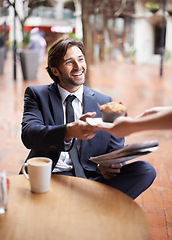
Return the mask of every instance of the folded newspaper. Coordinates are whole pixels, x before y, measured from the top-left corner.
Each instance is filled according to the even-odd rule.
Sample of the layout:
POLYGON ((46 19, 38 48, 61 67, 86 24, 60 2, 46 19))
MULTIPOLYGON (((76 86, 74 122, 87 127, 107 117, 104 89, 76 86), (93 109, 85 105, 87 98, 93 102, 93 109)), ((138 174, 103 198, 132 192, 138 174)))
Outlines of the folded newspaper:
POLYGON ((112 152, 94 157, 90 157, 89 160, 98 164, 99 164, 110 167, 109 166, 112 164, 125 162, 142 156, 150 153, 156 150, 157 149, 159 144, 158 141, 149 141, 145 142, 133 144, 128 145, 123 148, 116 150, 112 152))

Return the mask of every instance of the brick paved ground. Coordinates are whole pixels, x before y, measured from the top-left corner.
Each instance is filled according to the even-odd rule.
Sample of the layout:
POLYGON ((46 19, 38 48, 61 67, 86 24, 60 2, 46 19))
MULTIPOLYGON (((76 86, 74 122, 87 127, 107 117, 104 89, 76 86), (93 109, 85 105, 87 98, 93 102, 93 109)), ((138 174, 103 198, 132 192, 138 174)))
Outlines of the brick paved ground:
MULTIPOLYGON (((140 66, 121 64, 120 65, 113 62, 110 62, 95 66, 90 66, 90 86, 99 91, 109 94, 117 101, 121 101, 128 106, 128 112, 129 116, 135 116, 150 107, 162 105, 172 105, 172 69, 165 67, 163 79, 159 77, 159 67, 151 66, 140 66)), ((156 152, 141 158, 153 164, 157 172, 157 178, 151 187, 135 200, 142 207, 146 214, 148 219, 150 232, 149 240, 172 240, 172 187, 171 183, 172 177, 172 131, 160 131, 154 132, 147 132, 134 134, 126 138, 126 143, 133 143, 151 140, 158 140, 160 145, 156 152)), ((24 89, 29 85, 36 85, 49 83, 51 81, 47 76, 45 69, 46 66, 45 61, 39 69, 37 80, 27 81, 23 81, 19 61, 17 68, 17 81, 13 81, 13 64, 10 54, 5 64, 4 74, 0 78, 0 164, 0 169, 6 169, 9 176, 18 174, 22 163, 28 152, 20 141, 20 125, 23 107, 23 99, 24 89)))

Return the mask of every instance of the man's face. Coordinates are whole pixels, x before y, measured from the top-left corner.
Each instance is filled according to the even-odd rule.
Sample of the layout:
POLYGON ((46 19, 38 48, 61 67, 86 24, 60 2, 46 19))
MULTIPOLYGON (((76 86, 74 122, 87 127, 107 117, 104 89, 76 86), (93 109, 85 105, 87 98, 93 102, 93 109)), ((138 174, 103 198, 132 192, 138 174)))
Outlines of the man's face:
POLYGON ((60 65, 58 71, 59 83, 62 87, 71 92, 73 92, 77 90, 81 85, 85 83, 86 65, 85 58, 81 50, 76 46, 73 46, 69 48, 68 49, 65 56, 60 65))

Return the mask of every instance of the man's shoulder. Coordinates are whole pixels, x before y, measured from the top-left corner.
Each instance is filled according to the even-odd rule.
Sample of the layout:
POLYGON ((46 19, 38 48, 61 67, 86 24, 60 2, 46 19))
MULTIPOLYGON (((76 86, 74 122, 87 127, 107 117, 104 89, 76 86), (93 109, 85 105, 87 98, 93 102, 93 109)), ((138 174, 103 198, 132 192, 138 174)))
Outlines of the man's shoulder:
POLYGON ((26 91, 30 90, 36 92, 46 92, 50 89, 54 89, 55 88, 55 84, 53 83, 45 85, 32 85, 27 87, 26 90, 26 91))
POLYGON ((106 101, 110 101, 113 99, 111 97, 105 94, 98 91, 92 89, 88 87, 84 86, 84 92, 87 94, 95 96, 98 98, 103 99, 106 101))

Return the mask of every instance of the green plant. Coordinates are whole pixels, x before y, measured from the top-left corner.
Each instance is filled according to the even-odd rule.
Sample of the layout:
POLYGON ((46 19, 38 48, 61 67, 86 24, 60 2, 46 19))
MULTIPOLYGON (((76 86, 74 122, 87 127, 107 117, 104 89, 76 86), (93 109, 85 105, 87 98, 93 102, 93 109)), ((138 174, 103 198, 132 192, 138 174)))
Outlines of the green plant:
POLYGON ((135 46, 131 46, 130 49, 130 54, 131 56, 135 56, 136 54, 136 50, 135 46))
POLYGON ((24 32, 23 35, 23 43, 26 47, 27 46, 30 44, 30 32, 24 32))
POLYGON ((171 59, 171 54, 169 50, 168 49, 164 49, 164 59, 167 60, 171 59))
POLYGON ((77 38, 75 34, 76 33, 69 33, 68 36, 69 34, 69 38, 74 39, 81 41, 81 39, 77 38))
POLYGON ((159 4, 151 2, 146 2, 145 7, 151 11, 158 11, 159 9, 159 4))
POLYGON ((166 11, 170 14, 168 15, 172 16, 172 6, 171 8, 167 8, 166 11))
POLYGON ((9 50, 12 46, 12 42, 10 40, 6 40, 5 43, 7 49, 9 50))

